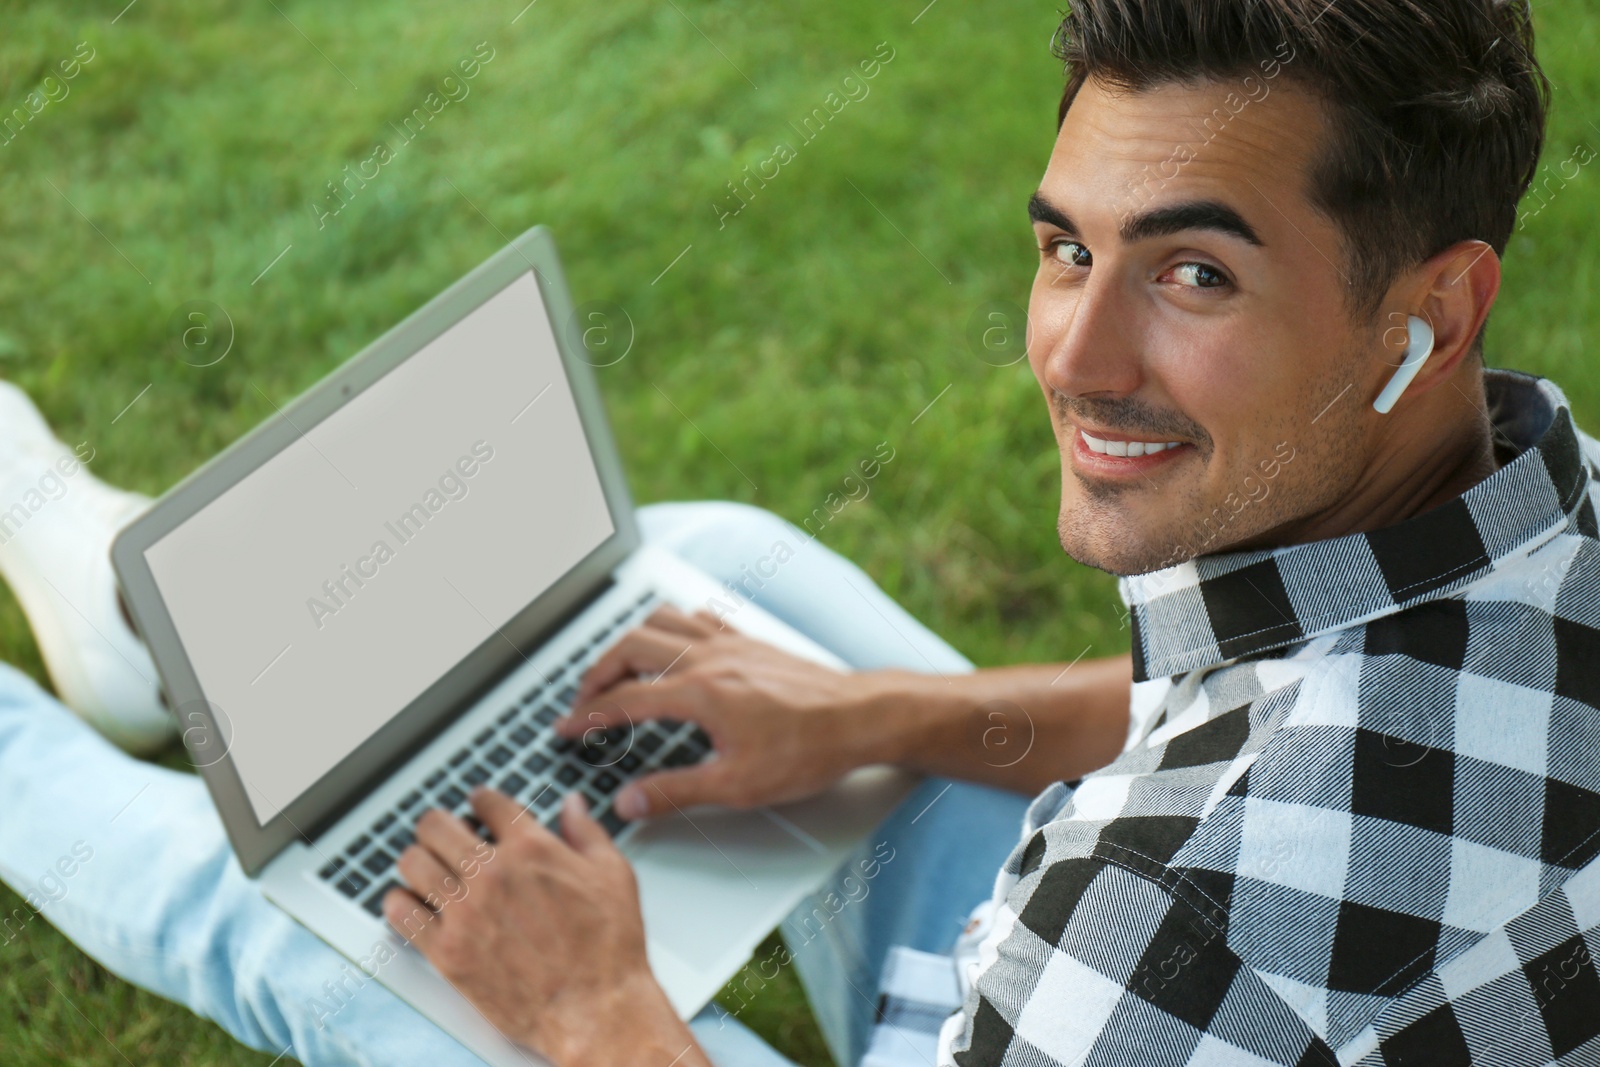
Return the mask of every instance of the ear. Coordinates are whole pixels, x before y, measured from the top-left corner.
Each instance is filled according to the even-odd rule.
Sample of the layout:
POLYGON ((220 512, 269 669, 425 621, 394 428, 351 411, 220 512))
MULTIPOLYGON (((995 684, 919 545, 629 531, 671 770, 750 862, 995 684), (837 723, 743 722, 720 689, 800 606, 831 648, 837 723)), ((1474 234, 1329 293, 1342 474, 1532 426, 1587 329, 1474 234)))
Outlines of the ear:
MULTIPOLYGON (((1433 353, 1406 392, 1419 395, 1450 379, 1467 359, 1497 297, 1501 281, 1501 264, 1492 247, 1479 239, 1460 242, 1434 256, 1418 267, 1396 291, 1405 295, 1397 306, 1398 314, 1387 315, 1387 324, 1404 323, 1407 315, 1417 315, 1431 324, 1435 339, 1433 353)), ((1405 329, 1386 329, 1382 338, 1396 368, 1405 357, 1407 341, 1405 329)))

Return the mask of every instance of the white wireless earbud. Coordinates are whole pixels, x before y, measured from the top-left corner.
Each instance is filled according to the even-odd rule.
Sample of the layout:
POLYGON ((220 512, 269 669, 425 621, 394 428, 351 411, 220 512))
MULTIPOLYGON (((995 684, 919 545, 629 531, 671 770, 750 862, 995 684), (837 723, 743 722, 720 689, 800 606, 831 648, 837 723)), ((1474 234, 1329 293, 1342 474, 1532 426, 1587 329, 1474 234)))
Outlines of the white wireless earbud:
POLYGON ((1416 376, 1433 350, 1435 339, 1434 331, 1426 320, 1416 316, 1409 316, 1407 322, 1409 342, 1405 359, 1374 402, 1374 411, 1385 414, 1389 413, 1403 392, 1416 376))

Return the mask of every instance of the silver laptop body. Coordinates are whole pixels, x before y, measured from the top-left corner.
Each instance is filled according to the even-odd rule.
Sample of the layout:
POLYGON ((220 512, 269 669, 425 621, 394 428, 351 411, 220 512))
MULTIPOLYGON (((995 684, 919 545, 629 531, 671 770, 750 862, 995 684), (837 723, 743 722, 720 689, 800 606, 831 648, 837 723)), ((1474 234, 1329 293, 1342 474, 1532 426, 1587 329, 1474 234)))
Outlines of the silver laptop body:
MULTIPOLYGON (((501 787, 549 826, 566 791, 581 789, 638 872, 651 966, 681 1015, 691 1017, 738 971, 764 936, 842 863, 913 785, 910 776, 885 768, 861 769, 813 800, 743 813, 704 807, 636 825, 612 814, 609 800, 629 777, 710 757, 704 734, 690 723, 642 723, 564 744, 550 730, 587 665, 662 602, 693 612, 732 594, 676 557, 640 544, 626 483, 576 317, 549 232, 533 228, 168 492, 116 539, 112 558, 130 610, 151 649, 192 759, 208 785, 243 869, 271 900, 354 963, 328 976, 336 992, 376 979, 492 1065, 542 1062, 503 1037, 382 920, 377 903, 398 877, 392 865, 422 811, 441 806, 466 814, 465 794, 478 783, 501 787)), ((795 654, 844 670, 835 656, 751 603, 741 603, 728 623, 795 654)))

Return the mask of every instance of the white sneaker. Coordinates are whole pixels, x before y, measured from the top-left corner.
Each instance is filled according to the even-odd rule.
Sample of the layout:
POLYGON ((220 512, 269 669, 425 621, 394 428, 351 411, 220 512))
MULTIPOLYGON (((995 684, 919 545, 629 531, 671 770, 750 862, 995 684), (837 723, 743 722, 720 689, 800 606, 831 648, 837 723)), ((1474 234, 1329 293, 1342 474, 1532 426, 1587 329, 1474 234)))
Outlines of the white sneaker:
POLYGON ((160 700, 158 674, 145 645, 130 628, 119 606, 109 551, 115 533, 151 504, 148 497, 112 488, 93 476, 85 464, 95 456, 89 442, 72 449, 58 441, 25 392, 0 380, 0 571, 24 610, 60 700, 120 748, 146 754, 172 742, 177 732, 175 720, 160 700))

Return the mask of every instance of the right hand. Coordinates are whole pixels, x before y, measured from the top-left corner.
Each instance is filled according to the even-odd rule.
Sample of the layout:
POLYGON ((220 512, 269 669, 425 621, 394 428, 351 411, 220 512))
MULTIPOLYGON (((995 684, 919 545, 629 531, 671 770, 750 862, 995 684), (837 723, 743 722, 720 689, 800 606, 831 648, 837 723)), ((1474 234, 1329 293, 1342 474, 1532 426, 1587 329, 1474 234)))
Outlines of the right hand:
POLYGON ((697 765, 645 774, 618 793, 617 813, 627 819, 663 814, 695 804, 716 803, 744 809, 818 794, 863 762, 855 744, 872 717, 863 714, 871 675, 843 673, 790 654, 732 629, 705 611, 690 615, 666 605, 621 639, 592 666, 581 683, 572 713, 555 723, 557 732, 572 739, 611 727, 662 717, 696 723, 710 735, 716 754, 697 765))

